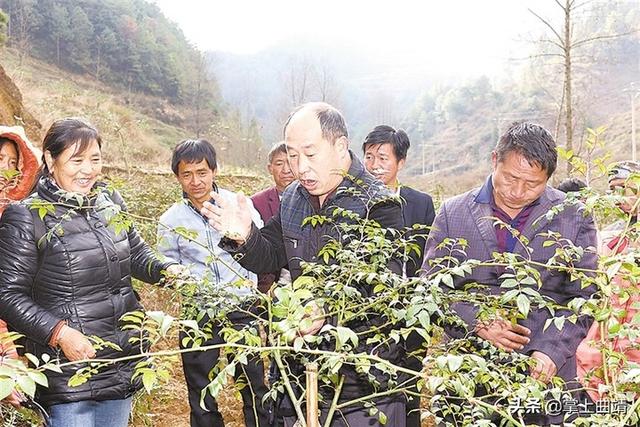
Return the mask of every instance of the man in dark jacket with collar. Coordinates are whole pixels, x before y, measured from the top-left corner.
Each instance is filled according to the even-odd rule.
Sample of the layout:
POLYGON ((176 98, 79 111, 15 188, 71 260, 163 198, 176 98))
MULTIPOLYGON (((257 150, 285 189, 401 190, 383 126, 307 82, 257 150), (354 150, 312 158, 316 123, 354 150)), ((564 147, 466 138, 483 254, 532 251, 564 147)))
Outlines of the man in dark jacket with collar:
MULTIPOLYGON (((585 250, 583 256, 571 262, 576 269, 595 270, 597 266, 596 243, 596 229, 591 215, 584 215, 584 205, 569 205, 552 217, 546 215, 565 200, 565 194, 547 185, 557 165, 556 145, 551 135, 541 126, 529 123, 518 123, 511 126, 500 139, 492 155, 493 171, 483 186, 446 201, 436 217, 428 240, 423 270, 428 274, 436 267, 432 261, 449 254, 447 249, 438 246, 445 238, 464 239, 469 243, 464 252, 452 253, 461 261, 468 259, 490 261, 494 253, 511 253, 544 265, 555 255, 557 245, 544 246, 546 232, 554 232, 585 250), (526 238, 530 251, 504 227, 495 222, 496 217, 526 238)), ((560 330, 554 324, 544 330, 545 323, 552 317, 548 310, 532 307, 527 317, 513 324, 506 320, 497 319, 490 323, 477 323, 478 306, 460 301, 452 307, 468 327, 464 330, 451 328, 446 332, 455 338, 471 332, 507 351, 514 351, 531 356, 538 363, 531 371, 531 376, 547 384, 556 375, 568 382, 576 380, 576 349, 588 331, 592 319, 582 316, 574 323, 566 321, 560 330)), ((564 306, 577 297, 588 299, 595 290, 593 286, 582 288, 580 280, 572 280, 569 270, 535 267, 540 272, 539 293, 564 306)), ((471 275, 455 278, 455 288, 460 289, 472 283, 486 286, 489 293, 502 294, 506 290, 500 287, 503 279, 504 268, 497 266, 475 267, 471 275)), ((539 419, 532 421, 539 425, 563 422, 561 415, 552 419, 539 419)), ((569 315, 568 311, 558 309, 554 316, 569 315)))
MULTIPOLYGON (((415 225, 431 226, 435 216, 434 204, 430 195, 400 184, 398 180, 398 173, 404 167, 410 143, 408 136, 404 130, 385 125, 378 125, 372 131, 368 133, 362 145, 364 156, 364 163, 367 170, 389 188, 399 194, 401 200, 403 218, 405 227, 411 228, 415 225)), ((409 258, 403 264, 403 274, 407 277, 418 277, 422 263, 428 230, 411 230, 404 234, 408 238, 412 236, 419 248, 419 253, 411 252, 409 258)), ((426 350, 425 340, 418 333, 412 332, 405 341, 407 356, 404 366, 415 371, 421 371, 426 350)), ((421 423, 420 416, 420 398, 413 396, 407 403, 407 427, 419 427, 421 423)), ((419 394, 415 380, 412 384, 412 392, 419 394)))
MULTIPOLYGON (((227 250, 244 255, 239 262, 246 268, 256 273, 274 271, 288 264, 293 281, 301 275, 300 261, 317 261, 317 253, 331 237, 338 237, 336 227, 328 223, 318 227, 303 224, 304 219, 317 214, 330 216, 334 208, 339 207, 376 221, 383 227, 400 229, 403 225, 400 204, 390 198, 391 192, 365 170, 362 164, 349 149, 347 129, 342 115, 333 107, 324 103, 310 103, 300 107, 291 114, 284 128, 285 141, 291 167, 298 180, 288 186, 282 195, 280 211, 262 230, 252 226, 245 212, 246 199, 239 197, 237 204, 229 204, 213 195, 216 205, 206 203, 202 213, 208 217, 213 227, 233 238, 223 246, 227 250), (366 200, 348 191, 337 191, 343 188, 354 188, 356 180, 368 188, 366 200), (371 204, 378 199, 380 203, 371 204), (350 177, 344 177, 346 171, 350 177)), ((352 368, 348 369, 339 402, 372 393, 366 377, 359 377, 352 368)), ((403 400, 397 397, 376 401, 376 405, 387 417, 387 425, 404 427, 406 415, 403 400)), ((368 410, 361 406, 335 417, 333 425, 338 426, 344 420, 352 427, 377 425, 377 416, 368 416, 368 410)), ((388 354, 388 360, 398 364, 404 355, 399 345, 388 354)), ((316 334, 323 325, 324 320, 314 322, 308 329, 299 331, 300 335, 316 334)), ((394 271, 400 273, 400 265, 395 265, 394 271)), ((290 424, 291 420, 287 419, 285 423, 290 424)))
MULTIPOLYGON (((261 191, 251 196, 254 207, 259 212, 264 224, 279 213, 280 201, 281 196, 287 186, 293 182, 294 178, 287 156, 286 145, 283 140, 275 144, 270 150, 268 154, 268 163, 267 168, 273 179, 275 185, 267 189, 261 191)), ((283 269, 276 272, 258 274, 258 287, 260 291, 267 293, 275 282, 281 279, 284 283, 290 280, 288 269, 283 269)))

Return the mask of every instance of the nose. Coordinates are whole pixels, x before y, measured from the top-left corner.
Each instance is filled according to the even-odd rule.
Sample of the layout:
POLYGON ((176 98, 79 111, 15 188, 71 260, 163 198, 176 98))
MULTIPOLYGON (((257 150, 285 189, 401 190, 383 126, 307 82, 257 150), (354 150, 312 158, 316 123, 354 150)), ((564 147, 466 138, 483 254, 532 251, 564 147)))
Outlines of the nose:
POLYGON ((81 164, 80 171, 85 174, 90 175, 93 171, 93 166, 91 161, 90 160, 88 161, 83 161, 81 164))
POLYGON ((291 175, 292 173, 292 168, 288 160, 286 161, 285 161, 283 166, 282 173, 284 175, 291 175))
POLYGON ((293 169, 295 174, 296 167, 297 169, 297 174, 298 176, 302 176, 307 172, 309 171, 309 167, 310 165, 308 159, 303 155, 299 155, 292 164, 293 169))
POLYGON ((526 188, 524 183, 519 182, 512 185, 511 190, 511 194, 514 199, 519 200, 523 199, 525 197, 526 193, 526 188))

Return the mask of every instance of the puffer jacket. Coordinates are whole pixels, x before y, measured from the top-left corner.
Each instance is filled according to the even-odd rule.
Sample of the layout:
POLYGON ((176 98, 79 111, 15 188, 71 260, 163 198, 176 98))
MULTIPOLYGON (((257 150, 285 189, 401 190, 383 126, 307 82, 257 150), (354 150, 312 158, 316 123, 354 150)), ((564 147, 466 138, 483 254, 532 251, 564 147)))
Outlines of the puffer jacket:
MULTIPOLYGON (((171 264, 160 262, 134 228, 116 233, 108 220, 115 210, 126 208, 118 192, 109 193, 103 186, 96 197, 80 200, 63 200, 59 188, 45 177, 38 182, 36 193, 18 204, 12 204, 5 211, 0 221, 0 317, 4 319, 17 331, 26 336, 25 351, 40 357, 45 353, 62 362, 68 361, 60 349, 53 349, 48 345, 55 326, 62 320, 66 320, 68 325, 88 336, 94 335, 122 347, 122 352, 107 348, 97 352, 96 358, 117 358, 140 353, 139 344, 132 345, 128 339, 136 335, 135 331, 122 330, 120 318, 125 313, 142 308, 135 295, 131 283, 131 276, 151 284, 161 280, 161 271, 171 264), (34 218, 29 209, 38 199, 55 204, 55 214, 47 214, 44 219, 47 230, 55 230, 38 253, 35 239, 34 218)), ((133 369, 139 359, 104 366, 86 382, 78 387, 70 387, 67 382, 79 367, 65 368, 62 373, 46 372, 49 385, 38 389, 36 398, 43 406, 86 400, 100 400, 122 399, 132 395, 140 386, 131 382, 133 369)))

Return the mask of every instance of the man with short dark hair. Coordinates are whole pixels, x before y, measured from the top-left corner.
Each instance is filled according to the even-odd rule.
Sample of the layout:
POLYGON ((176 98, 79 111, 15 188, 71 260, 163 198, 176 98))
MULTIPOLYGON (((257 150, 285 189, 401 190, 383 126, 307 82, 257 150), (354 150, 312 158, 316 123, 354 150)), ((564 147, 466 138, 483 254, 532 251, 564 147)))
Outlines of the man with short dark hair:
MULTIPOLYGON (((183 140, 174 149, 172 159, 172 169, 182 189, 184 198, 173 205, 160 217, 158 231, 158 249, 164 255, 189 268, 192 275, 205 283, 194 297, 194 304, 199 311, 205 308, 198 306, 198 300, 213 290, 229 295, 229 304, 241 306, 244 298, 251 295, 256 283, 256 275, 239 265, 231 255, 217 247, 222 235, 209 225, 206 218, 199 211, 212 192, 222 200, 234 202, 237 194, 218 187, 215 182, 217 167, 216 153, 213 146, 206 140, 183 140), (175 232, 179 227, 196 233, 195 239, 189 239, 175 232)), ((224 422, 216 402, 207 391, 203 400, 205 410, 200 406, 201 394, 210 382, 209 373, 218 364, 220 349, 182 353, 182 358, 191 412, 190 418, 192 427, 223 426, 224 422)), ((268 426, 268 415, 261 402, 266 390, 264 383, 264 369, 262 359, 258 357, 244 366, 251 387, 246 386, 241 389, 245 422, 247 426, 268 426), (254 412, 254 406, 258 417, 257 421, 254 412)), ((210 329, 211 336, 201 346, 219 344, 223 342, 220 336, 221 325, 212 323, 206 315, 199 322, 201 331, 210 329)), ((228 313, 227 318, 237 327, 241 327, 252 320, 251 316, 246 314, 250 307, 243 307, 246 311, 239 310, 228 313)), ((258 213, 248 201, 245 211, 249 219, 257 228, 263 225, 258 213)), ((184 341, 189 339, 186 333, 180 332, 180 348, 189 348, 193 345, 184 341)))
MULTIPOLYGON (((372 174, 393 191, 400 196, 404 226, 411 229, 414 225, 431 226, 435 216, 435 211, 432 199, 430 195, 400 184, 398 178, 398 173, 404 166, 410 144, 409 138, 405 131, 401 129, 397 130, 387 125, 378 125, 366 136, 362 146, 365 167, 372 174)), ((422 361, 426 352, 425 341, 417 332, 412 332, 407 338, 405 344, 407 355, 403 366, 418 372, 422 371, 423 367, 422 361)), ((411 252, 408 259, 403 263, 403 273, 408 277, 417 277, 423 261, 427 230, 405 232, 405 238, 413 238, 419 247, 419 253, 411 252)), ((421 423, 420 416, 420 400, 417 388, 417 379, 412 379, 411 391, 415 393, 407 402, 407 427, 419 427, 421 423)))
MULTIPOLYGON (((432 225, 435 215, 434 205, 430 195, 399 183, 398 174, 404 166, 410 144, 408 136, 404 130, 385 125, 378 125, 365 138, 362 147, 365 159, 364 164, 368 171, 393 191, 399 195, 401 200, 403 217, 405 227, 411 227, 417 224, 428 227, 432 225)), ((420 253, 413 256, 406 262, 405 273, 407 277, 417 277, 422 264, 426 239, 418 236, 416 240, 420 248, 420 253)), ((426 235, 427 231, 421 230, 419 234, 426 235)))
MULTIPOLYGON (((270 272, 289 265, 293 281, 301 275, 301 261, 319 262, 318 252, 330 238, 341 239, 338 223, 349 220, 339 216, 333 217, 332 212, 337 208, 348 210, 363 218, 367 217, 379 223, 382 227, 398 229, 402 227, 402 218, 399 204, 391 196, 391 192, 366 171, 363 165, 349 149, 348 133, 344 119, 338 110, 326 103, 308 103, 294 110, 284 126, 284 136, 290 163, 297 180, 288 186, 282 195, 279 213, 261 230, 252 225, 244 210, 246 198, 239 197, 237 204, 228 203, 212 194, 215 204, 205 203, 203 211, 215 228, 230 237, 222 243, 227 250, 241 255, 240 264, 253 272, 270 272), (322 215, 333 218, 336 223, 328 222, 314 227, 303 221, 313 215, 322 215), (358 196, 353 191, 365 186, 367 195, 358 196)), ((344 364, 340 371, 345 378, 338 401, 340 403, 372 394, 374 390, 366 375, 360 374, 351 366, 344 364)), ((403 396, 395 394, 376 399, 375 406, 387 416, 387 425, 404 427, 406 415, 403 396)), ((371 416, 364 406, 354 405, 345 409, 333 419, 332 426, 348 425, 354 427, 380 425, 376 416, 371 416)), ((399 364, 404 352, 391 342, 388 349, 378 349, 380 356, 393 355, 392 363, 399 364)), ((316 334, 324 324, 324 319, 315 320, 308 328, 297 330, 300 335, 316 334)), ((370 316, 365 327, 371 322, 379 325, 381 320, 370 316)), ((285 426, 290 427, 294 418, 285 418, 285 426)), ((330 403, 332 397, 328 396, 322 405, 330 403)), ((399 266, 389 266, 399 273, 399 266)), ((361 341, 357 351, 364 345, 361 341)))
MULTIPOLYGON (((597 267, 596 242, 596 230, 591 215, 584 215, 584 205, 569 205, 552 217, 546 215, 552 208, 563 203, 565 194, 548 186, 548 180, 556 169, 557 155, 555 142, 550 134, 541 126, 529 123, 518 123, 511 126, 500 139, 492 155, 493 172, 482 186, 446 201, 436 216, 428 241, 423 269, 428 273, 434 266, 432 261, 450 255, 462 261, 469 259, 491 261, 493 253, 512 253, 544 264, 555 255, 556 245, 545 246, 544 232, 557 232, 562 237, 585 249, 583 256, 573 261, 573 268, 593 270, 597 267), (464 239, 469 243, 464 251, 450 253, 439 245, 445 238, 464 239), (496 217, 528 241, 531 254, 507 228, 496 222, 496 217)), ((546 383, 556 375, 568 382, 576 379, 576 349, 588 331, 592 319, 582 316, 574 323, 566 322, 560 330, 553 325, 544 330, 545 323, 552 317, 548 310, 531 307, 528 317, 515 323, 505 319, 497 319, 488 323, 477 322, 478 306, 467 302, 459 302, 452 307, 466 324, 466 329, 448 328, 447 334, 457 337, 472 333, 507 351, 515 351, 530 356, 538 362, 531 372, 531 376, 546 383)), ((593 287, 582 288, 579 280, 572 280, 569 270, 535 267, 540 272, 539 293, 564 306, 577 297, 588 299, 594 291, 593 287)), ((486 287, 486 293, 501 294, 506 290, 500 287, 505 269, 491 266, 475 267, 470 275, 455 278, 455 288, 460 289, 473 283, 486 287)), ((556 310, 556 316, 569 313, 565 310, 556 310)), ((562 422, 562 414, 559 419, 552 419, 553 423, 562 422)), ((535 421, 546 425, 548 419, 535 421)))

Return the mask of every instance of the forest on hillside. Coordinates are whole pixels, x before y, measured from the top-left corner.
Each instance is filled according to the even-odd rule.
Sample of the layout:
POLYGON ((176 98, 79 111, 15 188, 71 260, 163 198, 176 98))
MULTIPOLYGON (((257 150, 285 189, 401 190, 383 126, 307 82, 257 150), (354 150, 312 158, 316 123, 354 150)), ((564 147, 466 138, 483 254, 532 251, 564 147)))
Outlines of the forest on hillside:
POLYGON ((168 98, 174 101, 184 103, 193 98, 197 91, 201 91, 204 98, 218 99, 214 80, 205 77, 202 69, 200 52, 189 44, 181 30, 164 16, 157 6, 142 0, 83 0, 79 1, 63 0, 0 0, 0 7, 9 15, 8 36, 11 46, 73 72, 90 74, 99 80, 124 86, 130 91, 139 91, 168 98))
POLYGON ((187 129, 194 136, 204 136, 221 143, 238 166, 256 166, 268 146, 280 137, 281 124, 294 105, 313 100, 326 100, 341 109, 347 118, 355 149, 371 127, 384 122, 407 130, 414 148, 404 172, 405 178, 428 176, 417 184, 425 190, 439 184, 435 176, 464 175, 459 189, 469 188, 486 170, 488 154, 500 131, 511 122, 526 119, 536 121, 551 129, 561 145, 582 153, 587 128, 606 126, 609 146, 619 154, 630 139, 628 87, 637 78, 640 61, 640 8, 630 1, 590 2, 584 5, 567 1, 542 10, 531 9, 530 19, 536 29, 523 50, 511 58, 501 76, 479 76, 462 81, 442 80, 428 74, 388 69, 357 52, 349 52, 347 48, 307 43, 303 40, 286 43, 252 55, 234 55, 200 51, 190 44, 179 27, 168 19, 156 5, 143 0, 0 0, 0 9, 6 11, 5 32, 8 45, 21 55, 28 53, 65 70, 86 75, 119 89, 125 104, 132 103, 161 120, 187 129), (573 30, 564 41, 563 28, 568 23, 573 30), (569 74, 566 70, 567 57, 572 61, 569 74), (568 99, 566 79, 570 78, 570 95, 568 99), (572 4, 567 15, 561 6, 572 4), (157 106, 165 101, 174 107, 157 106), (253 78, 259 68, 261 79, 253 78))
POLYGON ((133 108, 165 123, 183 129, 183 137, 202 137, 210 139, 229 154, 228 162, 242 168, 262 164, 264 151, 260 132, 255 121, 241 119, 233 107, 225 103, 220 96, 214 74, 209 70, 203 53, 190 44, 179 27, 167 18, 156 5, 144 0, 0 0, 0 41, 19 56, 19 66, 23 64, 25 57, 41 60, 74 76, 96 80, 108 87, 120 98, 120 104, 133 108))

